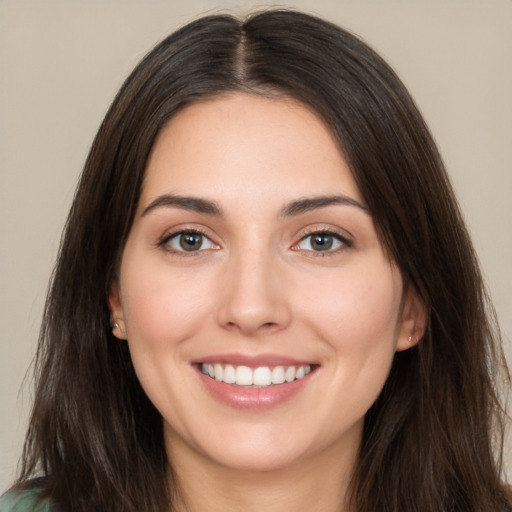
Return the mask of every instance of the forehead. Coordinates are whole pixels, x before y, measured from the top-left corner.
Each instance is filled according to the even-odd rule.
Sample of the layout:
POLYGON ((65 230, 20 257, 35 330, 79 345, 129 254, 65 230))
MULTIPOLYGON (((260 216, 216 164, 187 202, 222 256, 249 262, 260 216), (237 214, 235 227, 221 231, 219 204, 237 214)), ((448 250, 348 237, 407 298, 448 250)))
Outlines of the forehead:
POLYGON ((230 95, 188 105, 169 121, 157 138, 148 161, 142 196, 147 201, 162 193, 193 193, 206 196, 259 197, 265 198, 281 195, 301 196, 305 195, 341 193, 362 201, 348 165, 328 127, 315 113, 298 101, 288 98, 271 98, 243 93, 234 93, 230 95))

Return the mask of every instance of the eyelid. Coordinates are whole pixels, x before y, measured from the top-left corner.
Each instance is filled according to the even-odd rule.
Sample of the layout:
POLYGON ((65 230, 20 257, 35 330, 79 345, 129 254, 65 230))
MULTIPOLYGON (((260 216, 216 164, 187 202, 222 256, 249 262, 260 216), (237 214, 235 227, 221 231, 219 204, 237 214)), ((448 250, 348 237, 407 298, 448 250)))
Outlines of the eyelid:
POLYGON ((291 247, 292 250, 316 253, 315 255, 324 255, 337 253, 345 248, 349 248, 354 245, 353 240, 344 234, 341 233, 340 230, 331 227, 319 226, 311 227, 301 233, 299 240, 291 247), (324 235, 331 236, 343 244, 338 248, 322 251, 307 250, 299 248, 299 244, 309 237, 315 235, 324 235))
POLYGON ((207 251, 220 249, 219 244, 212 240, 212 236, 210 235, 204 230, 200 228, 183 226, 184 227, 178 227, 166 232, 157 242, 157 246, 164 249, 167 252, 181 256, 196 256, 207 251), (210 243, 215 247, 206 249, 201 249, 194 251, 181 250, 170 247, 169 242, 174 238, 184 234, 198 234, 210 241, 210 243))

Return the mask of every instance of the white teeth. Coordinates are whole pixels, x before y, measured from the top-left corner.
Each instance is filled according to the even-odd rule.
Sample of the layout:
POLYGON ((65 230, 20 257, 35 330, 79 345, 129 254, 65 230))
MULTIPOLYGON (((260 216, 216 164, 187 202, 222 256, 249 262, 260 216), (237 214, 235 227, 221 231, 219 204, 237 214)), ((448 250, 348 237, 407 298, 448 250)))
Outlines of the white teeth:
POLYGON ((222 365, 218 364, 215 364, 214 367, 214 372, 215 380, 222 381, 223 381, 223 375, 224 371, 222 365))
POLYGON ((236 377, 235 368, 231 365, 226 365, 224 369, 223 381, 226 383, 231 384, 236 382, 236 377))
POLYGON ((294 380, 295 378, 295 367, 289 367, 286 369, 285 376, 285 380, 288 382, 290 382, 294 380))
POLYGON ((236 384, 241 385, 253 385, 253 372, 250 367, 242 366, 237 366, 235 374, 236 380, 236 384))
POLYGON ((272 379, 272 384, 281 384, 285 382, 285 371, 283 366, 276 366, 272 371, 272 376, 271 381, 272 379))
POLYGON ((272 382, 272 378, 271 380, 272 374, 270 368, 266 367, 259 367, 254 370, 253 375, 253 384, 260 386, 269 386, 272 382))
POLYGON ((265 387, 301 379, 311 372, 311 365, 305 365, 297 367, 293 366, 286 367, 282 366, 271 367, 261 366, 253 369, 246 366, 223 365, 219 363, 211 364, 203 363, 201 366, 202 373, 209 376, 214 379, 229 384, 235 384, 241 386, 252 386, 265 387))

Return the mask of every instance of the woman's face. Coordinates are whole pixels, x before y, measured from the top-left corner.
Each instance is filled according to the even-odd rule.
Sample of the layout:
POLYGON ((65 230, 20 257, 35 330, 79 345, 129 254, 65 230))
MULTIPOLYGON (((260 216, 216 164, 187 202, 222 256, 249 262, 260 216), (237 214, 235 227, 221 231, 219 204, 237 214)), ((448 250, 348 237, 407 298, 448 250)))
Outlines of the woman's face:
POLYGON ((302 104, 290 99, 271 99, 239 93, 188 106, 173 118, 159 135, 150 156, 138 210, 122 256, 119 282, 112 286, 110 301, 113 320, 121 324, 114 334, 127 340, 133 363, 143 388, 163 417, 167 450, 174 458, 184 454, 231 468, 269 470, 305 461, 354 458, 359 444, 363 418, 383 387, 395 352, 412 346, 421 327, 421 306, 412 291, 404 294, 400 272, 385 254, 372 220, 345 160, 323 122, 302 104))

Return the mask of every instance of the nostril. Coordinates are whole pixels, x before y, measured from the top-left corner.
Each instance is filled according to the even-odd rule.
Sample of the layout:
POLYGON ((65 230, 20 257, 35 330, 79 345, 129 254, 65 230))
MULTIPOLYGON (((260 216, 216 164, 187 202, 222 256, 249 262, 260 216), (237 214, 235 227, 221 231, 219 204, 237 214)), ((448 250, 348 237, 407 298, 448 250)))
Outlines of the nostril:
POLYGON ((235 321, 231 321, 226 323, 224 327, 232 331, 239 331, 247 335, 251 336, 259 334, 269 334, 279 329, 279 323, 275 322, 268 322, 262 323, 258 325, 255 324, 251 325, 250 324, 241 322, 240 324, 235 321))

